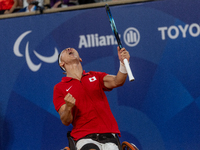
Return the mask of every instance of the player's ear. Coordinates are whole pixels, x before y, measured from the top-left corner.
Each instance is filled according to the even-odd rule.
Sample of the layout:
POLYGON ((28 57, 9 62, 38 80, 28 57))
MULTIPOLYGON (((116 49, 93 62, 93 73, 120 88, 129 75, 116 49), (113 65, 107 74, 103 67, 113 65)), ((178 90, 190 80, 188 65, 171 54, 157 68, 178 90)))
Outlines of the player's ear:
POLYGON ((61 67, 64 67, 64 62, 63 61, 59 63, 60 68, 61 67))

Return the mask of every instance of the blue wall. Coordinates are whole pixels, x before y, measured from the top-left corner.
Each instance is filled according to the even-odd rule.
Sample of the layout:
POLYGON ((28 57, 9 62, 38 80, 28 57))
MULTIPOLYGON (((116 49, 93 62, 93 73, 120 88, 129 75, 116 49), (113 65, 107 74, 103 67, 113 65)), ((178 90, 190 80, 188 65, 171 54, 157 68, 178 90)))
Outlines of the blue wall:
MULTIPOLYGON (((125 5, 110 7, 119 32, 121 36, 122 44, 129 52, 131 56, 131 60, 130 65, 136 80, 132 82, 127 81, 123 87, 118 88, 106 93, 108 97, 113 113, 117 120, 122 134, 121 141, 128 141, 137 145, 140 150, 165 150, 169 149, 174 150, 200 150, 200 87, 200 30, 199 23, 200 15, 199 10, 200 4, 200 0, 164 0, 159 1, 125 5)), ((24 150, 47 149, 54 150, 63 148, 68 145, 66 135, 67 131, 71 130, 72 126, 67 127, 62 124, 52 102, 53 90, 54 85, 59 82, 64 75, 58 66, 57 59, 57 54, 67 47, 73 47, 77 49, 83 61, 83 68, 87 71, 93 70, 106 72, 110 74, 116 74, 119 67, 119 63, 117 55, 117 45, 112 33, 105 9, 106 8, 98 8, 63 12, 7 19, 0 20, 0 64, 1 69, 0 78, 1 83, 0 92, 1 96, 0 101, 0 149, 4 150, 17 149, 24 150)))

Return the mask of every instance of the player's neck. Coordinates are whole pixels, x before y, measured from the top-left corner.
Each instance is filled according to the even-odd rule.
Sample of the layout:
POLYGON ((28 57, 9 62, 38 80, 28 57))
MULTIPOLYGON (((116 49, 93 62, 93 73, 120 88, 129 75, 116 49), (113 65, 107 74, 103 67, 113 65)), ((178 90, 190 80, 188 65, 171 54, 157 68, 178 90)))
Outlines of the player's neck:
POLYGON ((80 64, 72 64, 74 65, 70 65, 67 69, 67 77, 71 77, 76 79, 81 80, 82 75, 83 71, 82 65, 80 64))

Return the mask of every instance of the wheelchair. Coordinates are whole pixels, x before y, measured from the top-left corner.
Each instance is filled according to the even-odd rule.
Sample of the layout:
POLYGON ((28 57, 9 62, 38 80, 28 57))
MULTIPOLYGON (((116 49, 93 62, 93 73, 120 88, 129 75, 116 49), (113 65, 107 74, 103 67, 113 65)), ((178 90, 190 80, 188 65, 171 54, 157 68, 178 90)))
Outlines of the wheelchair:
MULTIPOLYGON (((139 150, 135 145, 126 141, 123 141, 121 145, 118 137, 116 134, 116 136, 119 150, 139 150)), ((74 146, 76 145, 74 140, 73 139, 70 135, 70 130, 67 134, 68 141, 69 143, 69 147, 65 147, 65 148, 61 150, 76 150, 78 149, 74 146)))

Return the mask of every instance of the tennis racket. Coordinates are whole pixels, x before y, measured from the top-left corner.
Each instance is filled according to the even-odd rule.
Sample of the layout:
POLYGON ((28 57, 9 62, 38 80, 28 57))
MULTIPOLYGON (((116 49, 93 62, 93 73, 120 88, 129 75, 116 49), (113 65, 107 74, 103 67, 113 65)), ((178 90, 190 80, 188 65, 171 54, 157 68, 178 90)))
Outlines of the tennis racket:
MULTIPOLYGON (((114 34, 117 41, 118 45, 120 49, 122 48, 122 44, 120 39, 119 36, 115 23, 113 18, 108 4, 105 5, 107 16, 108 14, 109 22, 110 22, 111 28, 114 34)), ((131 69, 129 65, 129 63, 127 59, 124 59, 123 61, 129 77, 129 81, 134 81, 135 79, 133 76, 131 69)))

